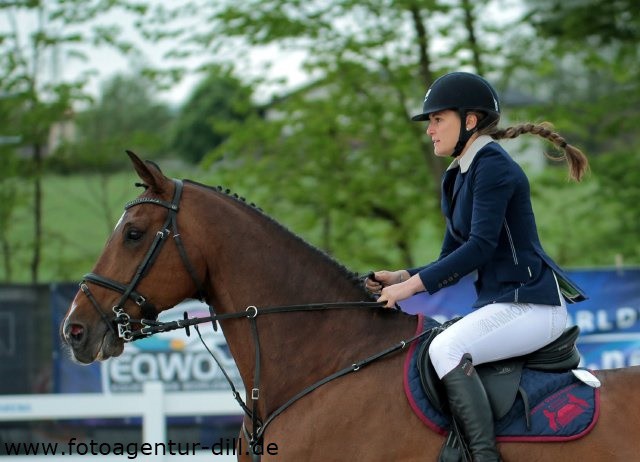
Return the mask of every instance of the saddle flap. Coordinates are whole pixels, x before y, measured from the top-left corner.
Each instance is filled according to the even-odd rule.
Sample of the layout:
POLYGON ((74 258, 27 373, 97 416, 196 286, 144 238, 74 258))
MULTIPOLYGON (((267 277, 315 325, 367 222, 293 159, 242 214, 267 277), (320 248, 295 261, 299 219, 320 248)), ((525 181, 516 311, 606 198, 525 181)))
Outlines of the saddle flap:
POLYGON ((499 420, 506 415, 514 404, 520 384, 523 367, 523 362, 511 359, 501 361, 487 364, 479 365, 476 369, 485 388, 493 413, 495 420, 499 420))
POLYGON ((447 409, 447 400, 444 388, 431 362, 428 351, 432 341, 442 330, 439 328, 433 328, 425 340, 420 346, 417 355, 417 364, 420 380, 424 391, 432 405, 442 413, 447 409))

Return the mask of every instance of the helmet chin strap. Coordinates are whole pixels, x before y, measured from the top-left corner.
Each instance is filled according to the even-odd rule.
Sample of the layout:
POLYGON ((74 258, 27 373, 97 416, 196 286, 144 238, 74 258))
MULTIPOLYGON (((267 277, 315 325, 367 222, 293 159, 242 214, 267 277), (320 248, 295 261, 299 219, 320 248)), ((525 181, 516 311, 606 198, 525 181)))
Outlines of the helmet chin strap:
POLYGON ((459 136, 458 141, 451 155, 451 157, 455 158, 459 156, 464 148, 471 137, 478 129, 478 123, 473 129, 467 130, 466 127, 466 121, 467 111, 459 109, 458 111, 460 118, 461 123, 459 136))

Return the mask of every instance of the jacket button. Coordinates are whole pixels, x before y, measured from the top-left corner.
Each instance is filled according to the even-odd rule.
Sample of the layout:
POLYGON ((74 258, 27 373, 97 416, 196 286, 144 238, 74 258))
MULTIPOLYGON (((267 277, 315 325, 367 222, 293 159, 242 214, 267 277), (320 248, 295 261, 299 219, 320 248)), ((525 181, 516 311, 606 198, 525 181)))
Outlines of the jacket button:
POLYGON ((443 284, 442 286, 442 283, 438 283, 438 288, 442 288, 443 284))
POLYGON ((454 279, 451 275, 448 279, 449 282, 452 282, 454 279))

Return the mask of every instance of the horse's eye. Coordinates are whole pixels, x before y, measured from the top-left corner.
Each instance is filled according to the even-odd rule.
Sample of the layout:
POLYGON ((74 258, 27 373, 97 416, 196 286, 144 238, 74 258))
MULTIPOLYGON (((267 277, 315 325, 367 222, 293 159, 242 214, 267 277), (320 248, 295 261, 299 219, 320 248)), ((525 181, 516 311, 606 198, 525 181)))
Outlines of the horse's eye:
POLYGON ((142 238, 144 234, 141 230, 133 228, 130 228, 126 233, 126 240, 131 241, 137 241, 141 239, 142 238))

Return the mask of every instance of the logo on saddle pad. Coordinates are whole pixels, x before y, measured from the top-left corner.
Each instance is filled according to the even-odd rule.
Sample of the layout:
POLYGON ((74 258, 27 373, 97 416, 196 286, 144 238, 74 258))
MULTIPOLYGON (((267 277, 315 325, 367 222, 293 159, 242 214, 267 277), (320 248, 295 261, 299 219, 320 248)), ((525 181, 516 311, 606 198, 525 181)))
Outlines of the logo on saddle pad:
POLYGON ((568 426, 577 418, 582 414, 591 408, 588 402, 568 392, 566 394, 552 397, 542 403, 545 408, 542 411, 544 416, 548 419, 549 427, 556 432, 568 426))

